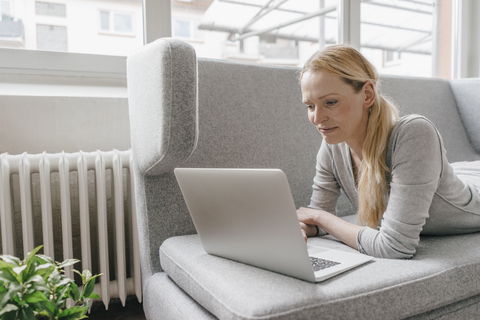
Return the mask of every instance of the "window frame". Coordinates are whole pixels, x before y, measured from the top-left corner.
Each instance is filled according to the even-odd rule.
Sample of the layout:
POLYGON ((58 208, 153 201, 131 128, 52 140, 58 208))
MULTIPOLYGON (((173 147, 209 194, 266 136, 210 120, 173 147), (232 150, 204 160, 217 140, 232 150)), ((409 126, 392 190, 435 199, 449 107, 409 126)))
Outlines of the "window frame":
MULTIPOLYGON (((93 54, 87 54, 67 52, 60 52, 4 48, 0 48, 0 82, 11 82, 13 78, 15 82, 38 82, 55 84, 59 81, 75 84, 104 85, 105 83, 117 85, 126 85, 126 56, 116 56, 93 54)), ((171 8, 169 0, 143 0, 143 43, 149 43, 161 37, 171 37, 171 8)))
MULTIPOLYGON (((32 50, 0 48, 0 81, 7 81, 13 75, 27 81, 43 77, 41 81, 49 82, 57 76, 78 81, 91 83, 110 81, 126 83, 126 77, 125 56, 114 56, 57 52, 36 51, 32 50)), ((171 21, 172 21, 171 0, 143 0, 143 25, 144 45, 162 37, 171 37, 172 33, 171 21)), ((342 8, 339 23, 339 39, 352 43, 357 41, 358 36, 354 31, 359 30, 358 7, 359 0, 337 0, 338 7, 342 8), (350 17, 348 21, 343 21, 346 17, 350 17)), ((458 48, 452 53, 457 56, 465 55, 465 48, 458 48)), ((468 13, 468 10, 456 10, 457 18, 461 18, 468 13)), ((454 0, 454 2, 463 2, 463 0, 454 0)), ((472 41, 479 41, 470 37, 472 41)), ((462 64, 467 62, 463 59, 462 64)), ((458 69, 460 66, 454 64, 458 69)))

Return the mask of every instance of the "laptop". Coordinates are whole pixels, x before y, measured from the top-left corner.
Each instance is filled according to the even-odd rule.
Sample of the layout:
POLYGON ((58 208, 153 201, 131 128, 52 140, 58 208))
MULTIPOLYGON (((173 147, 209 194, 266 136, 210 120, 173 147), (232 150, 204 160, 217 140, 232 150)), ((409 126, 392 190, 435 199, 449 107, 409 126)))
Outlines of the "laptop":
POLYGON ((311 282, 320 282, 372 260, 373 257, 358 253, 353 253, 307 245, 304 240, 296 213, 296 209, 286 176, 283 171, 276 169, 229 169, 195 168, 176 168, 174 172, 189 211, 204 248, 207 253, 311 282))

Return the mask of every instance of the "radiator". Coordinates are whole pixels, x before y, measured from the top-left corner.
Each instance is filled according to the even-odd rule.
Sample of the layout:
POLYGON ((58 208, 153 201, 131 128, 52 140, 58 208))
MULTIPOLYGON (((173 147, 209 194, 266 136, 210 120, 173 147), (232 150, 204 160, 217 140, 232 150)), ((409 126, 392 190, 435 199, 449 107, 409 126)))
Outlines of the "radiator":
MULTIPOLYGON (((0 154, 0 204, 2 253, 16 255, 22 248, 24 255, 42 243, 44 253, 58 261, 60 257, 55 257, 55 252, 63 252, 63 260, 70 258, 80 258, 82 269, 92 270, 92 253, 91 232, 92 226, 96 225, 98 236, 95 246, 98 250, 95 254, 95 266, 103 275, 95 286, 95 290, 100 296, 107 309, 111 298, 119 298, 124 306, 127 295, 135 295, 140 303, 142 298, 136 214, 135 207, 131 151, 107 151, 48 154, 50 153, 13 155, 6 153, 0 154), (60 213, 53 215, 52 210, 52 196, 60 199, 60 213), (42 212, 34 216, 32 197, 41 199, 35 210, 42 212), (74 211, 78 230, 72 230, 72 210, 74 211), (81 246, 81 257, 74 257, 74 247, 81 246), (54 242, 54 234, 61 232, 62 243, 54 242), (97 221, 90 221, 92 206, 96 211, 97 221), (62 225, 54 230, 54 215, 57 223, 62 225), (34 237, 35 232, 43 234, 40 239, 34 237), (19 250, 16 245, 23 241, 23 247, 19 250), (20 209, 15 212, 15 200, 20 209), (75 231, 77 241, 73 241, 73 231, 75 231), (113 242, 109 246, 109 231, 113 242), (71 182, 72 176, 77 179, 77 183, 71 182), (72 198, 76 205, 72 208, 72 198), (127 267, 130 275, 127 279, 127 267), (110 272, 113 265, 115 272, 110 272), (129 257, 128 262, 126 256, 127 252, 129 257), (106 178, 108 174, 110 183, 106 178)), ((65 273, 73 279, 72 268, 81 268, 76 265, 65 269, 65 273)))

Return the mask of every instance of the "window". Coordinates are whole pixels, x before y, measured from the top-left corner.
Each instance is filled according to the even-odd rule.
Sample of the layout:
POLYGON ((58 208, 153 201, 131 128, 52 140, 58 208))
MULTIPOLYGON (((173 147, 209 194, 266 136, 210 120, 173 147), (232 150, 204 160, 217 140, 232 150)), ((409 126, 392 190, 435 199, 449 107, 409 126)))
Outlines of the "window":
POLYGON ((35 10, 37 15, 41 15, 59 17, 66 17, 66 5, 64 4, 55 3, 43 2, 36 1, 35 4, 35 10))
MULTIPOLYGON (((265 47, 272 53, 276 45, 293 51, 292 46, 298 46, 298 59, 294 59, 295 55, 282 53, 284 62, 300 65, 316 50, 337 42, 338 25, 342 31, 345 27, 338 23, 336 6, 344 0, 197 0, 190 2, 171 0, 97 0, 93 1, 77 0, 38 0, 45 3, 67 3, 64 17, 36 14, 36 1, 14 0, 0 0, 0 22, 15 22, 15 37, 0 34, 0 74, 34 75, 38 74, 53 75, 109 78, 124 81, 125 76, 124 57, 144 43, 163 37, 174 35, 174 19, 195 22, 198 27, 193 27, 194 32, 203 32, 202 41, 194 41, 196 36, 188 39, 195 48, 199 57, 223 58, 271 63, 262 58, 265 47), (67 53, 40 51, 35 51, 39 45, 36 34, 36 25, 63 26, 68 33, 67 53), (119 19, 116 28, 113 13, 127 13, 132 18, 119 19), (133 30, 133 35, 118 37, 126 34, 111 32, 117 30, 133 30), (146 34, 141 33, 145 24, 146 34), (270 36, 278 38, 274 43, 270 36), (289 45, 282 40, 292 41, 289 45), (106 12, 102 19, 100 12, 106 12)), ((345 2, 356 3, 361 1, 360 19, 351 26, 361 31, 362 44, 368 35, 364 21, 373 26, 372 16, 364 16, 367 5, 383 4, 385 8, 389 6, 415 6, 418 11, 430 11, 437 21, 425 18, 442 30, 438 40, 433 39, 430 52, 422 55, 414 54, 392 47, 373 50, 363 45, 362 52, 366 55, 373 52, 380 72, 384 69, 402 69, 392 66, 387 68, 383 66, 384 55, 383 50, 401 51, 402 67, 409 59, 430 58, 432 63, 423 63, 422 67, 428 67, 432 75, 439 75, 445 78, 451 77, 451 68, 463 68, 468 65, 475 66, 469 59, 480 57, 475 50, 479 42, 477 22, 480 11, 480 1, 441 1, 441 6, 437 7, 438 0, 380 0, 370 1, 350 0, 345 2), (458 50, 449 50, 459 37, 463 40, 458 50), (461 59, 458 67, 450 62, 469 53, 468 59, 461 59), (440 72, 435 74, 430 66, 435 64, 439 65, 440 72), (452 32, 452 26, 461 25, 465 28, 457 28, 459 32, 452 32), (464 4, 461 10, 454 10, 460 3, 464 4), (438 51, 438 58, 433 56, 438 51), (452 22, 456 18, 458 23, 452 22)), ((421 18, 393 26, 416 29, 421 18)), ((429 45, 426 37, 418 46, 429 45)), ((10 27, 0 26, 0 30, 14 30, 10 27)), ((468 68, 474 72, 478 72, 478 68, 468 68)), ((192 37, 192 25, 188 31, 192 37)), ((396 40, 392 34, 389 40, 396 40)))
POLYGON ((51 51, 67 51, 67 32, 66 27, 62 26, 44 25, 39 24, 37 27, 37 34, 38 50, 51 51))
POLYGON ((184 20, 178 19, 173 19, 173 27, 172 29, 174 37, 182 38, 199 40, 203 40, 204 35, 203 30, 200 30, 199 27, 200 23, 195 21, 184 20))
POLYGON ((35 1, 15 0, 0 0, 0 9, 3 14, 0 23, 0 47, 33 50, 61 51, 65 52, 125 56, 130 52, 143 45, 143 23, 142 0, 97 0, 93 1, 77 0, 39 0, 35 1), (55 42, 54 35, 59 37, 55 42))
POLYGON ((190 41, 196 50, 198 56, 261 63, 300 66, 318 47, 335 43, 337 38, 336 0, 320 0, 316 1, 306 0, 264 0, 252 1, 248 0, 224 1, 203 0, 190 4, 185 3, 179 4, 177 0, 171 0, 172 22, 173 37, 191 40, 202 38, 202 42, 190 41), (196 37, 194 33, 204 32, 196 37))
POLYGON ((401 52, 397 51, 387 50, 383 50, 383 66, 386 67, 397 65, 399 65, 401 62, 401 52))
POLYGON ((433 73, 433 65, 432 56, 437 52, 433 45, 433 39, 437 31, 433 29, 436 12, 434 1, 430 0, 402 1, 394 0, 384 0, 372 2, 362 2, 360 8, 361 26, 360 33, 361 51, 375 66, 380 74, 388 74, 431 77, 433 73))
POLYGON ((117 34, 126 35, 134 35, 133 23, 133 15, 131 14, 114 12, 112 11, 100 11, 100 28, 101 32, 113 33, 117 34))
POLYGON ((11 19, 12 15, 11 14, 11 5, 10 1, 0 1, 0 20, 7 20, 11 19))

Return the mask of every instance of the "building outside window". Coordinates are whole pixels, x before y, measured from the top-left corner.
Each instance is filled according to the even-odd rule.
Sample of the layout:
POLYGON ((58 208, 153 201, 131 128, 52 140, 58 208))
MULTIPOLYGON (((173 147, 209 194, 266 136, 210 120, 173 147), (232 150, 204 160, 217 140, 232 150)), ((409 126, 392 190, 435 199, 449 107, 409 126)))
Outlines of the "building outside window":
POLYGON ((35 4, 35 11, 37 15, 53 16, 58 17, 66 17, 66 6, 65 4, 57 3, 53 3, 36 1, 35 4))
POLYGON ((77 0, 36 1, 14 0, 0 0, 0 9, 2 16, 0 23, 0 48, 14 48, 30 50, 96 54, 118 56, 125 56, 132 51, 143 45, 143 25, 142 0, 97 0, 93 1, 77 0), (14 21, 9 23, 5 22, 7 20, 14 21))
POLYGON ((347 42, 341 35, 345 28, 345 20, 350 23, 350 31, 359 32, 358 48, 377 68, 380 73, 415 76, 437 76, 440 64, 442 78, 452 77, 449 70, 455 67, 450 56, 461 56, 451 47, 458 35, 452 38, 453 15, 457 14, 459 21, 467 16, 474 25, 471 32, 463 32, 463 46, 474 49, 480 32, 475 18, 480 11, 480 5, 475 1, 464 1, 468 6, 458 14, 452 9, 458 1, 448 0, 378 0, 372 1, 350 0, 217 0, 144 0, 148 8, 143 11, 143 0, 101 0, 96 1, 74 0, 44 1, 0 0, 2 21, 10 19, 20 26, 14 37, 4 37, 6 26, 0 26, 0 48, 14 48, 52 50, 66 50, 70 53, 84 53, 123 57, 144 44, 144 37, 149 42, 154 40, 151 35, 172 36, 190 42, 197 52, 197 56, 269 64, 281 64, 300 67, 312 53, 328 45, 347 42), (338 8, 343 3, 358 4, 359 8, 352 14, 358 14, 358 20, 345 16, 338 8), (61 39, 57 49, 47 44, 48 34, 57 34, 61 39), (151 34, 143 35, 144 15, 149 18, 144 22, 151 34))
POLYGON ((11 1, 6 1, 2 0, 4 1, 0 1, 0 20, 10 19, 12 18, 11 11, 11 1))
POLYGON ((182 38, 192 40, 202 41, 204 37, 204 31, 199 29, 200 22, 196 21, 181 19, 177 19, 173 18, 172 33, 173 37, 182 38))
POLYGON ((61 51, 66 52, 68 51, 67 40, 67 29, 63 26, 45 25, 37 24, 37 34, 38 50, 55 51, 61 51))
POLYGON ((134 14, 116 12, 112 11, 108 11, 100 10, 100 31, 110 33, 122 35, 134 35, 134 14))

